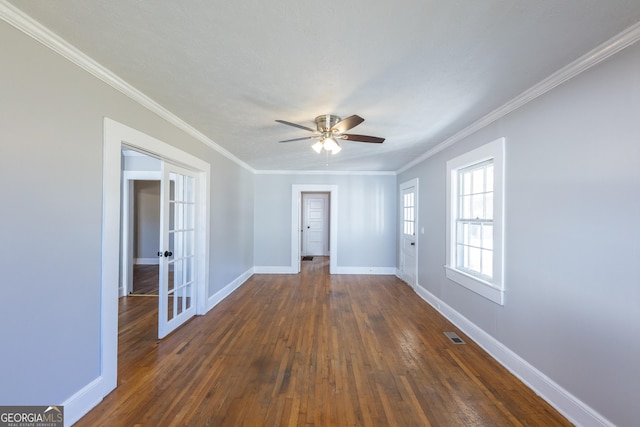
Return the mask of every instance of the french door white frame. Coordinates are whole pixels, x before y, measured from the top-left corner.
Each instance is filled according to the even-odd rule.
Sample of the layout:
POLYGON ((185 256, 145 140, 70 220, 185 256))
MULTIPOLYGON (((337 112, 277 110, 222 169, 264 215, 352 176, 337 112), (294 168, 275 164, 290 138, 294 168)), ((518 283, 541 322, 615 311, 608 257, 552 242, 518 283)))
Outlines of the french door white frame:
POLYGON ((164 161, 162 167, 163 178, 161 184, 161 225, 159 255, 164 251, 164 256, 160 257, 159 280, 158 338, 163 338, 186 322, 196 314, 197 294, 197 265, 198 253, 196 249, 198 224, 195 210, 189 212, 188 206, 197 209, 199 181, 198 176, 192 171, 164 161), (173 278, 170 277, 169 270, 173 271, 173 278), (174 184, 172 193, 170 183, 174 184), (189 235, 193 236, 190 240, 189 235))
POLYGON ((329 193, 329 202, 330 206, 329 221, 330 232, 329 243, 330 269, 330 274, 337 274, 337 259, 338 255, 337 232, 338 226, 337 222, 338 214, 338 185, 314 185, 292 184, 292 201, 291 205, 292 209, 291 213, 292 217, 291 224, 291 271, 294 275, 300 272, 301 254, 301 229, 302 207, 302 192, 322 192, 329 193))
POLYGON ((101 385, 103 397, 117 387, 118 309, 120 254, 120 223, 122 163, 121 152, 123 146, 129 147, 159 159, 183 166, 196 172, 200 183, 198 194, 197 220, 200 225, 196 237, 196 241, 198 257, 196 303, 196 314, 206 313, 206 291, 209 273, 208 263, 209 255, 209 197, 210 165, 202 160, 166 143, 106 117, 104 123, 103 174, 102 264, 101 325, 101 385))

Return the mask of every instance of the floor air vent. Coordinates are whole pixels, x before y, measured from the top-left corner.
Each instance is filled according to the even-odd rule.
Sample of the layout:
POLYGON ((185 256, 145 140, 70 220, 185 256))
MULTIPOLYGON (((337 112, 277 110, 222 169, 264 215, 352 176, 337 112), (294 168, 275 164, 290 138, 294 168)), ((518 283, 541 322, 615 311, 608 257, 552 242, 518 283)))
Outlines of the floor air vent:
POLYGON ((448 338, 455 344, 465 344, 465 342, 454 332, 444 332, 444 335, 448 338))

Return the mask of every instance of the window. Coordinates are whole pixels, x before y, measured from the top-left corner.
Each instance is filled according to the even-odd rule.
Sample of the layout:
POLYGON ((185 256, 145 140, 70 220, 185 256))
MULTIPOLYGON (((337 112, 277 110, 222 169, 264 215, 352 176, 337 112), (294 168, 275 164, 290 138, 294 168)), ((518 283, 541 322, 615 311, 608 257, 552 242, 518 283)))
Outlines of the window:
POLYGON ((493 279, 493 185, 494 169, 493 160, 489 160, 463 169, 458 171, 458 193, 456 223, 456 268, 463 270, 473 275, 489 280, 493 279))
POLYGON ((499 139, 447 162, 447 192, 448 198, 447 257, 446 276, 455 282, 501 305, 504 303, 503 262, 503 200, 504 138, 499 139))
POLYGON ((403 196, 403 233, 406 235, 415 235, 415 198, 415 192, 406 192, 403 196))

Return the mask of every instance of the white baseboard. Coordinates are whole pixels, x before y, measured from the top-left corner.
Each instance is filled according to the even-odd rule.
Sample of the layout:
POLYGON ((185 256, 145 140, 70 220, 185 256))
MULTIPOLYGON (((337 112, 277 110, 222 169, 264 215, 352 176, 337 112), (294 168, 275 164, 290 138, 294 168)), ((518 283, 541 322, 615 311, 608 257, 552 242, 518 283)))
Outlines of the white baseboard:
MULTIPOLYGON (((350 274, 373 275, 396 275, 396 267, 342 267, 338 266, 335 274, 350 274)), ((288 266, 254 266, 254 274, 297 274, 298 272, 294 267, 288 266)))
POLYGON ((541 397, 554 407, 570 421, 578 426, 591 427, 616 427, 612 423, 530 364, 500 342, 470 321, 468 319, 421 286, 416 285, 415 290, 420 297, 432 306, 501 364, 541 397))
POLYGON ((64 407, 64 426, 69 427, 75 423, 99 403, 101 402, 104 396, 103 383, 103 377, 101 376, 95 379, 62 403, 64 407))
POLYGON ((213 308, 225 298, 238 288, 251 277, 254 273, 254 268, 252 268, 243 273, 222 289, 213 295, 208 298, 207 303, 207 312, 213 308))
POLYGON ((155 257, 153 258, 138 258, 134 259, 134 264, 143 265, 159 265, 159 257, 155 257))
POLYGON ((296 269, 291 266, 254 266, 253 270, 255 274, 296 274, 299 272, 294 270, 296 269))
POLYGON ((372 275, 396 275, 396 267, 337 267, 337 274, 349 274, 372 275))

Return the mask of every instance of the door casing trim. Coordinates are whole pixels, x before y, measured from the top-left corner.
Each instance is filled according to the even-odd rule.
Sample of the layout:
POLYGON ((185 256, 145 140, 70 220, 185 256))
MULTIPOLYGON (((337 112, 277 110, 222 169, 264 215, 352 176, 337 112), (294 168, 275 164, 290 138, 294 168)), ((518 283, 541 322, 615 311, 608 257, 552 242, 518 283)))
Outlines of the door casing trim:
POLYGON ((197 215, 200 226, 197 234, 198 268, 198 283, 196 309, 196 314, 205 314, 207 306, 207 294, 209 271, 209 246, 210 202, 209 198, 210 164, 192 155, 164 142, 109 118, 104 118, 103 175, 102 264, 101 289, 101 357, 100 374, 103 398, 117 386, 118 301, 120 250, 120 225, 122 161, 121 150, 124 145, 159 159, 183 166, 196 172, 200 183, 198 193, 199 201, 197 215))
POLYGON ((329 238, 330 274, 337 274, 338 242, 338 185, 292 184, 291 221, 291 264, 290 269, 291 273, 296 274, 300 272, 300 263, 301 261, 300 250, 302 206, 301 201, 303 192, 320 192, 329 193, 329 202, 330 206, 329 219, 330 234, 329 238))

